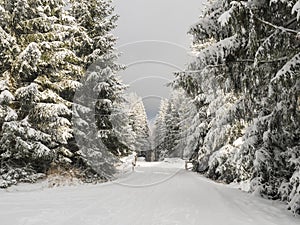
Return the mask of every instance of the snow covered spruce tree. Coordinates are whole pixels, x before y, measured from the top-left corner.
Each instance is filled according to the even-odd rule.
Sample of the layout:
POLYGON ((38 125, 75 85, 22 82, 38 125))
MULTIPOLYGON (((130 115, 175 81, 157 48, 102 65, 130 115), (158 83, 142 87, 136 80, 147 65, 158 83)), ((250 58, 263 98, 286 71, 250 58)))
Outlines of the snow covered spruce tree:
POLYGON ((26 176, 38 172, 45 172, 52 162, 56 160, 62 163, 68 163, 72 154, 68 149, 68 140, 72 137, 70 120, 71 112, 69 108, 71 104, 68 100, 64 99, 62 93, 81 71, 79 66, 80 61, 64 42, 66 34, 73 35, 68 29, 72 22, 66 18, 63 9, 64 1, 55 1, 49 6, 47 1, 1 1, 1 7, 7 21, 2 23, 2 28, 12 35, 12 42, 14 46, 6 53, 6 57, 11 59, 6 63, 5 70, 1 71, 2 79, 6 78, 9 90, 13 94, 14 98, 10 105, 18 114, 12 121, 7 121, 2 125, 0 145, 1 149, 2 172, 4 179, 8 180, 7 185, 14 183, 18 180, 24 180, 26 176))
POLYGON ((96 63, 89 67, 85 77, 82 79, 83 85, 76 92, 74 98, 73 110, 74 112, 73 121, 75 138, 79 148, 79 151, 85 162, 93 168, 105 178, 110 178, 113 174, 115 170, 114 165, 117 161, 116 156, 123 155, 128 149, 128 143, 122 141, 120 133, 125 125, 120 122, 126 122, 123 117, 118 104, 123 100, 121 95, 124 88, 124 85, 115 77, 115 73, 119 66, 114 63, 115 58, 111 55, 105 55, 99 57, 96 63))
POLYGON ((178 93, 179 96, 180 94, 181 102, 178 109, 179 113, 179 121, 178 125, 179 129, 178 134, 178 138, 174 147, 174 151, 177 152, 177 157, 188 160, 193 158, 193 154, 197 153, 201 140, 204 141, 202 137, 204 132, 203 128, 206 127, 202 122, 200 115, 200 112, 197 111, 196 102, 192 100, 184 94, 183 90, 180 90, 178 93))
POLYGON ((155 154, 155 160, 160 160, 161 158, 161 152, 164 151, 165 147, 166 127, 166 120, 165 118, 167 109, 168 101, 167 99, 162 99, 160 103, 160 107, 159 112, 157 116, 155 121, 153 133, 154 139, 154 146, 153 146, 155 154))
MULTIPOLYGON (((113 13, 113 8, 110 0, 70 0, 71 6, 71 13, 75 18, 78 23, 83 29, 87 33, 83 40, 78 43, 77 53, 80 57, 84 57, 86 69, 92 64, 96 62, 99 58, 105 54, 110 54, 114 52, 114 48, 116 39, 111 32, 116 26, 116 22, 119 17, 113 13)), ((75 35, 74 42, 78 40, 75 35)))
POLYGON ((166 111, 165 120, 166 131, 164 141, 165 150, 162 152, 160 158, 169 157, 179 157, 182 155, 181 152, 177 152, 175 148, 177 144, 179 138, 180 140, 179 133, 180 111, 182 100, 178 94, 178 92, 174 92, 171 97, 168 103, 166 111))
POLYGON ((161 160, 167 157, 183 157, 183 149, 179 144, 180 140, 183 141, 180 135, 180 125, 182 117, 182 112, 184 108, 184 101, 182 91, 175 91, 172 95, 169 100, 162 100, 158 117, 156 118, 154 134, 154 137, 156 157, 157 160, 161 160))
POLYGON ((127 101, 129 105, 128 113, 129 115, 129 121, 131 126, 134 133, 135 145, 135 151, 138 153, 136 154, 146 157, 150 162, 151 158, 151 150, 150 152, 151 147, 149 138, 150 136, 150 130, 148 124, 147 117, 145 109, 144 104, 141 97, 137 96, 137 94, 135 93, 130 93, 127 98, 127 101))
POLYGON ((77 54, 84 59, 86 70, 88 67, 88 74, 84 82, 89 82, 82 88, 94 90, 90 93, 85 93, 97 99, 95 113, 97 126, 103 143, 110 152, 117 156, 127 154, 131 148, 129 143, 125 142, 132 142, 123 138, 124 127, 129 126, 126 116, 122 112, 122 104, 125 100, 122 96, 126 87, 116 75, 119 70, 123 69, 123 67, 115 63, 117 57, 114 48, 116 38, 111 34, 112 29, 116 26, 117 15, 113 15, 113 8, 110 1, 100 0, 75 0, 70 3, 72 3, 72 14, 84 29, 88 35, 79 49, 77 54))
MULTIPOLYGON (((99 10, 103 10, 101 14, 88 14, 90 20, 96 19, 94 27, 83 24, 81 18, 72 14, 71 7, 76 2, 82 3, 82 8, 86 8, 82 1, 75 1, 70 4, 62 0, 41 0, 37 1, 29 0, 2 0, 0 6, 1 20, 1 63, 1 116, 1 134, 0 145, 1 165, 2 185, 4 187, 19 181, 35 181, 35 173, 45 173, 52 167, 60 166, 67 169, 71 167, 82 167, 87 171, 84 176, 97 174, 104 178, 106 173, 101 173, 86 162, 86 158, 79 149, 74 139, 71 119, 72 115, 72 102, 75 91, 83 85, 79 82, 85 75, 86 70, 97 57, 103 56, 111 51, 113 43, 108 33, 114 26, 107 24, 106 17, 111 14, 112 10, 108 3, 100 1, 90 1, 90 2, 102 4, 99 10)), ((110 157, 107 155, 102 155, 103 158, 110 157)))
POLYGON ((195 158, 197 171, 204 172, 211 178, 228 182, 237 181, 250 181, 250 191, 255 192, 273 199, 281 199, 288 202, 290 209, 295 213, 300 213, 299 157, 300 151, 299 134, 300 130, 299 67, 300 63, 299 52, 299 1, 268 0, 262 1, 242 1, 216 0, 210 1, 210 5, 198 23, 191 28, 190 32, 194 38, 192 48, 196 58, 183 73, 177 73, 174 87, 182 87, 198 109, 200 122, 198 128, 202 127, 197 154, 195 158))

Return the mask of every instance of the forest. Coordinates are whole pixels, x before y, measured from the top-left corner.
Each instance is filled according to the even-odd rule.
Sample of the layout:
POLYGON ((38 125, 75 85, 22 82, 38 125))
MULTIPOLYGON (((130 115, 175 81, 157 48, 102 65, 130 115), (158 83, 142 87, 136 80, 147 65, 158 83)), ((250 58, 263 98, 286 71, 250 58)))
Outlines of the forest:
POLYGON ((250 184, 247 190, 273 200, 278 199, 288 203, 288 208, 295 213, 300 213, 300 78, 300 56, 299 52, 300 42, 299 24, 300 12, 300 1, 279 0, 263 1, 234 1, 221 0, 213 1, 196 24, 192 26, 189 32, 193 37, 191 49, 196 59, 190 63, 185 70, 175 74, 176 78, 171 84, 174 90, 172 97, 168 100, 162 102, 158 119, 156 120, 155 147, 159 159, 166 157, 182 157, 191 160, 194 166, 193 170, 204 174, 211 179, 227 183, 238 182, 246 182, 250 184))
POLYGON ((193 38, 190 49, 193 59, 183 71, 176 72, 170 85, 172 89, 171 98, 162 100, 152 133, 149 126, 142 98, 133 93, 126 93, 127 85, 120 79, 119 73, 127 67, 118 63, 119 52, 116 48, 116 38, 112 33, 120 18, 114 11, 112 2, 107 0, 0 0, 0 188, 6 188, 21 183, 34 183, 52 173, 66 173, 87 183, 111 181, 116 173, 116 166, 120 158, 135 153, 153 161, 162 161, 167 158, 180 158, 193 163, 193 171, 222 183, 245 183, 247 192, 254 193, 268 199, 284 201, 292 214, 300 214, 300 21, 300 0, 250 0, 246 1, 210 0, 197 23, 191 26, 189 33, 193 38))

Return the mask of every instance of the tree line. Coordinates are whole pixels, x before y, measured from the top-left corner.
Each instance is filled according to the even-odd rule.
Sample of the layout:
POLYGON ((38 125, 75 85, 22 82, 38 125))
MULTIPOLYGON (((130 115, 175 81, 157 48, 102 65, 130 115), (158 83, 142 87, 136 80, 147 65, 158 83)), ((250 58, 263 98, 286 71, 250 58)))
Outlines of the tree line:
POLYGON ((125 156, 142 147, 143 138, 147 138, 149 134, 144 107, 141 99, 136 96, 130 97, 125 95, 126 87, 118 76, 118 72, 125 67, 117 63, 118 54, 115 48, 116 38, 111 34, 116 25, 118 17, 114 12, 111 1, 99 0, 0 0, 0 150, 0 186, 4 188, 19 182, 34 182, 56 168, 67 171, 78 171, 73 175, 87 182, 111 179, 115 171, 115 165, 121 156, 125 156), (137 124, 144 122, 140 128, 137 124))
POLYGON ((174 90, 171 99, 162 102, 160 112, 156 122, 155 147, 158 159, 173 156, 180 156, 193 162, 195 171, 200 172, 212 179, 228 183, 235 182, 245 182, 249 184, 247 191, 253 192, 271 199, 279 199, 287 203, 290 210, 294 213, 300 213, 300 60, 300 1, 294 0, 257 0, 245 1, 216 0, 209 1, 204 13, 199 19, 197 23, 191 27, 189 32, 193 37, 191 51, 195 58, 188 65, 184 71, 175 74, 175 79, 171 84, 174 90))

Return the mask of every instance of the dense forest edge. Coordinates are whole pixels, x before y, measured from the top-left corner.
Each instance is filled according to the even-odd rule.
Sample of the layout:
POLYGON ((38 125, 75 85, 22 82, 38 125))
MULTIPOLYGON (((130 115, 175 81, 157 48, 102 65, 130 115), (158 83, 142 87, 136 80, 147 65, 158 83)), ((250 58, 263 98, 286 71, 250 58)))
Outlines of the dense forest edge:
MULTIPOLYGON (((155 124, 152 156, 155 161, 170 157, 177 157, 191 161, 194 170, 214 180, 227 183, 248 183, 247 191, 275 200, 280 200, 287 203, 287 207, 293 214, 300 214, 300 22, 300 0, 252 0, 246 1, 210 0, 203 14, 189 32, 193 37, 191 52, 194 58, 183 71, 177 72, 172 83, 173 91, 170 99, 163 100, 155 124)), ((126 67, 117 63, 116 39, 111 32, 116 27, 118 18, 110 0, 0 0, 0 188, 6 188, 20 182, 34 182, 53 173, 66 174, 86 182, 101 182, 113 179, 116 165, 121 157, 151 147, 149 140, 150 133, 142 99, 135 94, 125 95, 126 87, 117 74, 126 67)))
POLYGON ((204 174, 208 177, 221 182, 230 183, 235 182, 248 184, 246 190, 270 199, 281 200, 288 203, 288 209, 295 213, 300 213, 300 58, 300 23, 300 1, 280 0, 244 1, 214 0, 209 3, 199 21, 190 28, 189 33, 193 36, 192 53, 196 58, 183 71, 176 73, 176 78, 171 84, 174 89, 172 97, 162 102, 159 115, 156 122, 155 141, 156 158, 160 160, 166 157, 182 157, 193 162, 193 170, 204 174))
POLYGON ((125 67, 117 63, 118 53, 115 48, 116 38, 111 34, 116 25, 118 17, 115 13, 111 1, 101 0, 0 0, 0 6, 0 124, 0 187, 5 188, 20 182, 34 182, 41 178, 54 173, 77 178, 85 182, 100 182, 112 179, 115 172, 115 164, 119 162, 119 158, 127 155, 147 144, 149 133, 145 110, 141 98, 133 94, 125 95, 126 86, 122 83, 117 73, 125 67))

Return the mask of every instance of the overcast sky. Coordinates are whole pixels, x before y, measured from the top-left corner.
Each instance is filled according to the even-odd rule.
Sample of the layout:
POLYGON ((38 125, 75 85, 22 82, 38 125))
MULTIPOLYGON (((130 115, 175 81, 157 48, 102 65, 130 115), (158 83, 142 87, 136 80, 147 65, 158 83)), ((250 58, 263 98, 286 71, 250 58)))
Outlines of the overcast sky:
POLYGON ((203 0, 113 0, 116 7, 116 13, 120 15, 117 29, 113 32, 118 38, 117 48, 122 54, 120 61, 122 63, 128 65, 128 69, 121 73, 121 77, 126 84, 130 84, 130 91, 134 91, 143 98, 149 120, 156 116, 161 98, 165 98, 169 97, 170 89, 165 85, 173 79, 173 72, 183 69, 185 64, 189 61, 188 51, 191 39, 187 34, 188 28, 196 22, 203 9, 203 0))

